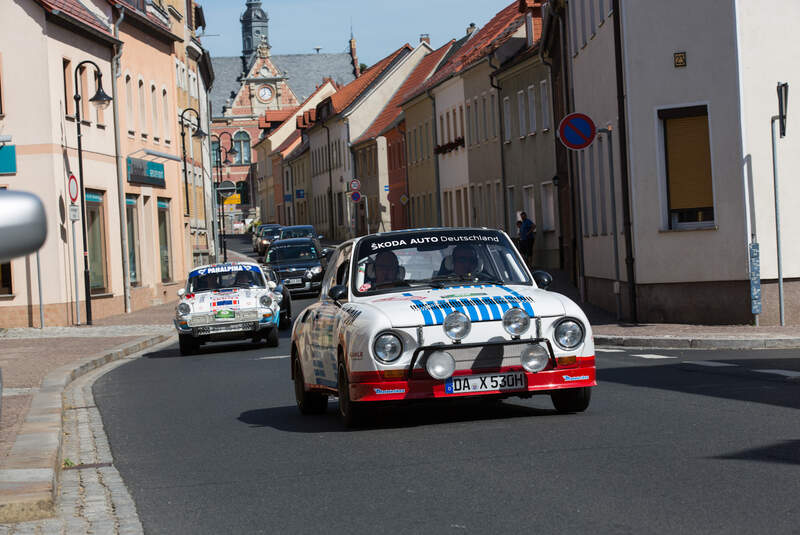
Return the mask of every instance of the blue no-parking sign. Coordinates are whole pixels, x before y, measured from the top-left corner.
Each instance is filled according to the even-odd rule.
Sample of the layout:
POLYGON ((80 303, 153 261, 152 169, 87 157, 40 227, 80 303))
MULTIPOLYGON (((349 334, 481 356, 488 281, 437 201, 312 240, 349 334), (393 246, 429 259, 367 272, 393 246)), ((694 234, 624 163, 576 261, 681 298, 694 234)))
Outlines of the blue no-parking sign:
POLYGON ((357 203, 361 200, 362 194, 357 190, 350 192, 350 197, 353 202, 357 203))
POLYGON ((596 134, 596 128, 594 123, 591 118, 584 114, 580 113, 573 113, 564 117, 560 123, 558 128, 559 138, 564 146, 572 150, 580 150, 589 146, 593 141, 596 134))

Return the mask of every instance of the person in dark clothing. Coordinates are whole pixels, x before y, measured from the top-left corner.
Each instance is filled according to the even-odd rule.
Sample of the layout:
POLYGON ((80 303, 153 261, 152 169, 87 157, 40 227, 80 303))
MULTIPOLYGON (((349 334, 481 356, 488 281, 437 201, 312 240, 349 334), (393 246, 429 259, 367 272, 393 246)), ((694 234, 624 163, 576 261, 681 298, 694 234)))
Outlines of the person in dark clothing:
POLYGON ((533 263, 533 249, 535 237, 536 224, 528 218, 526 213, 522 212, 520 215, 521 219, 520 234, 520 250, 525 260, 531 267, 533 263))

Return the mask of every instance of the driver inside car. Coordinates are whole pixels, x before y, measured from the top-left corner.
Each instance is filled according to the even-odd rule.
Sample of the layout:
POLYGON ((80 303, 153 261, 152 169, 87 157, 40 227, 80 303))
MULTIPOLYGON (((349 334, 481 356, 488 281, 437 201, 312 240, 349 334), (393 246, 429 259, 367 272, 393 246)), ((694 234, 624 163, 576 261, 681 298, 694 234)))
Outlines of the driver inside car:
POLYGON ((248 271, 241 271, 236 274, 234 285, 238 287, 242 286, 245 287, 252 287, 252 280, 248 271))
POLYGON ((441 276, 452 276, 463 277, 469 275, 477 275, 481 273, 483 267, 474 248, 470 245, 466 244, 459 244, 454 247, 451 254, 442 261, 438 275, 441 276))
POLYGON ((374 285, 377 286, 388 284, 400 280, 401 270, 398 258, 392 251, 381 251, 376 256, 374 263, 374 285))

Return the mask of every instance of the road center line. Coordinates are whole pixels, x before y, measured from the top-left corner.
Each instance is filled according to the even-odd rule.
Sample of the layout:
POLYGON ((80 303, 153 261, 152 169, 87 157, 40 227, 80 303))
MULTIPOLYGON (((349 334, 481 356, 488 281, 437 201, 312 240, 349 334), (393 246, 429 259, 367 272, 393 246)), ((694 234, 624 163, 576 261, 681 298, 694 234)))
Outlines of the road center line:
POLYGON ((625 352, 625 350, 621 349, 600 348, 599 348, 595 350, 597 351, 595 352, 612 353, 618 353, 625 352))
POLYGON ((675 359, 679 357, 661 355, 655 354, 634 354, 631 356, 647 359, 675 359))
POLYGON ((283 359, 290 358, 290 355, 281 355, 279 356, 273 356, 259 357, 254 360, 270 360, 283 359))

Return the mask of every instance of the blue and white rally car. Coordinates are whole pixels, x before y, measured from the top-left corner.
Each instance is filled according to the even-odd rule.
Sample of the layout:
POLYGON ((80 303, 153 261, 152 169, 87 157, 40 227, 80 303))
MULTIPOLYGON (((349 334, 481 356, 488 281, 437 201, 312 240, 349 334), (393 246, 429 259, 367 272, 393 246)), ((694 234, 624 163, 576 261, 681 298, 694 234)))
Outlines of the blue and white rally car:
POLYGON ((183 355, 195 353, 200 345, 210 341, 221 341, 251 339, 256 343, 264 339, 272 347, 278 346, 278 328, 280 320, 280 303, 283 295, 273 292, 277 284, 267 280, 260 267, 256 263, 234 262, 199 267, 189 273, 186 287, 177 291, 180 301, 176 309, 176 317, 174 321, 179 337, 180 350, 183 355))
POLYGON ((595 357, 591 326, 582 310, 566 296, 546 290, 552 279, 545 271, 530 272, 505 233, 489 229, 418 229, 377 234, 354 239, 340 245, 329 262, 322 286, 321 300, 307 308, 294 323, 291 354, 296 401, 302 414, 324 412, 329 396, 337 396, 340 415, 346 425, 356 425, 369 405, 440 398, 493 397, 548 395, 559 412, 581 412, 589 406, 592 388, 596 385, 595 357))

